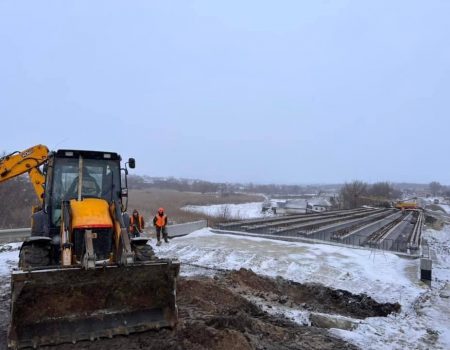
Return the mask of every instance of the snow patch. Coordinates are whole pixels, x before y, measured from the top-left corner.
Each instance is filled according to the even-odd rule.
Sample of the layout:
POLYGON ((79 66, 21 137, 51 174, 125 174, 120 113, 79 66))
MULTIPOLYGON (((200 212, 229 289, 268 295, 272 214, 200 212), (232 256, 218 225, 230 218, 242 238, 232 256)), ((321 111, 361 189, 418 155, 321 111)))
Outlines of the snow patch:
POLYGON ((198 213, 214 217, 222 217, 225 219, 230 219, 235 220, 257 218, 273 215, 271 214, 262 212, 262 202, 251 202, 253 203, 233 204, 224 204, 201 206, 193 205, 189 205, 182 208, 181 209, 186 211, 198 213))

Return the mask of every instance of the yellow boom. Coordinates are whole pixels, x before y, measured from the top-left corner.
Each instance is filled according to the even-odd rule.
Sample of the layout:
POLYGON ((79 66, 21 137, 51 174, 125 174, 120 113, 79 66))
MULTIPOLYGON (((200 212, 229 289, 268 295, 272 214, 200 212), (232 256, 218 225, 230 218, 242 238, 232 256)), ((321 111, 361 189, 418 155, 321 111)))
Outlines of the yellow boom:
POLYGON ((32 184, 40 202, 42 205, 44 191, 45 177, 39 169, 39 167, 47 161, 49 151, 47 147, 43 145, 37 145, 21 152, 15 152, 0 159, 0 183, 25 173, 28 173, 32 184))

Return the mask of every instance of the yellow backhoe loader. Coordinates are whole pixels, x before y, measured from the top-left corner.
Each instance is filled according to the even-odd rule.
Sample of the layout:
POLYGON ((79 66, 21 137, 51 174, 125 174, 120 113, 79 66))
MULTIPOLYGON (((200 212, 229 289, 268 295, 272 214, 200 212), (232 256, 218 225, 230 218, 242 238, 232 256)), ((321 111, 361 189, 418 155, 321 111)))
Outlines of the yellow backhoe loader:
POLYGON ((123 169, 120 164, 121 158, 118 153, 74 150, 60 150, 50 153, 46 146, 38 145, 21 152, 16 152, 0 159, 0 183, 28 172, 41 206, 33 209, 31 236, 23 242, 20 252, 18 269, 12 272, 11 283, 11 321, 8 333, 8 346, 13 349, 109 337, 165 327, 173 327, 177 324, 176 285, 180 264, 177 260, 155 258, 147 238, 129 238, 124 218, 128 198, 127 181, 127 163, 130 168, 136 167, 134 159, 130 158, 123 169))

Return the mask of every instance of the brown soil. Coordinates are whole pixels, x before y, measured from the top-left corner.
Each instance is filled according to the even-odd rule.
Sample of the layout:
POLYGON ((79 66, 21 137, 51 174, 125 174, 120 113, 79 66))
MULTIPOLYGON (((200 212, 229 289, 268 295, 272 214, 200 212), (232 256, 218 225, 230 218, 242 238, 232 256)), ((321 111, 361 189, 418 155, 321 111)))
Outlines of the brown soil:
POLYGON ((206 215, 198 213, 193 213, 182 210, 181 208, 187 205, 201 205, 224 204, 235 204, 251 202, 261 202, 265 199, 261 196, 252 194, 238 194, 240 193, 225 195, 190 192, 182 192, 171 190, 148 189, 144 190, 130 190, 128 210, 129 214, 135 208, 139 210, 142 215, 148 220, 155 215, 159 207, 164 207, 170 221, 174 223, 180 223, 204 219, 207 219, 211 225, 220 221, 224 221, 224 217, 218 218, 210 217, 206 215))
MULTIPOLYGON (((180 278, 178 282, 178 292, 179 324, 175 330, 164 329, 129 335, 128 337, 118 337, 74 344, 65 344, 42 348, 47 350, 80 349, 97 349, 101 350, 118 349, 145 349, 204 350, 285 349, 355 349, 356 347, 330 335, 326 329, 298 325, 282 316, 272 316, 262 310, 253 300, 257 299, 268 305, 283 305, 298 309, 362 318, 374 316, 385 316, 392 312, 399 312, 400 304, 381 304, 366 295, 355 295, 343 290, 336 290, 317 284, 301 284, 279 278, 274 279, 257 275, 250 270, 242 270, 221 273, 213 277, 198 277, 180 278)), ((9 281, 4 280, 0 289, 0 313, 7 316, 9 307, 9 281)), ((0 348, 6 348, 6 331, 9 317, 0 317, 0 348)))
POLYGON ((163 349, 210 350, 283 349, 354 349, 354 347, 329 335, 326 330, 310 327, 302 327, 284 318, 270 316, 262 311, 259 307, 242 296, 224 285, 226 281, 224 277, 210 278, 181 279, 178 288, 178 305, 180 313, 180 322, 175 330, 162 330, 158 332, 148 332, 94 342, 80 342, 74 345, 70 344, 47 348, 48 350, 73 349, 94 349, 105 350, 113 348, 118 349, 163 349))
MULTIPOLYGON (((356 347, 330 335, 326 329, 299 325, 282 316, 272 316, 262 310, 253 300, 257 299, 268 305, 282 305, 300 309, 349 316, 355 318, 363 318, 373 316, 385 316, 390 313, 399 311, 399 304, 381 304, 364 295, 354 295, 346 291, 331 289, 318 284, 301 284, 279 278, 273 279, 257 275, 250 270, 242 270, 222 273, 213 277, 198 277, 180 278, 178 285, 179 324, 175 330, 166 329, 135 334, 125 337, 118 337, 90 342, 80 342, 76 344, 65 344, 44 348, 49 350, 76 349, 177 349, 195 350, 210 349, 216 350, 267 349, 356 349, 356 347)), ((9 300, 9 288, 2 288, 0 298, 0 307, 3 315, 8 314, 9 300)), ((1 347, 5 347, 7 319, 0 317, 1 333, 1 347)))
POLYGON ((362 319, 367 317, 386 316, 393 312, 400 312, 400 304, 396 303, 393 304, 389 303, 382 304, 377 302, 370 297, 364 294, 355 295, 347 291, 329 288, 319 284, 302 284, 280 278, 274 279, 257 275, 250 270, 240 269, 242 270, 230 272, 225 278, 229 286, 242 294, 250 294, 266 301, 279 303, 297 309, 305 309, 311 311, 331 314, 335 314, 362 319))
MULTIPOLYGON (((193 213, 182 210, 182 206, 191 205, 234 204, 253 202, 262 202, 265 198, 256 194, 245 194, 241 193, 227 194, 184 192, 172 190, 151 188, 153 189, 139 190, 133 189, 129 190, 129 195, 128 212, 131 213, 134 209, 138 209, 143 216, 148 220, 152 218, 156 213, 159 207, 164 207, 168 216, 170 221, 174 223, 180 223, 204 219, 206 219, 214 223, 225 220, 222 218, 211 217, 198 213, 193 213)), ((15 228, 28 227, 30 223, 30 217, 31 207, 36 201, 34 190, 27 176, 7 182, 0 187, 0 219, 0 228, 15 228), (23 188, 20 192, 17 188, 23 188)))

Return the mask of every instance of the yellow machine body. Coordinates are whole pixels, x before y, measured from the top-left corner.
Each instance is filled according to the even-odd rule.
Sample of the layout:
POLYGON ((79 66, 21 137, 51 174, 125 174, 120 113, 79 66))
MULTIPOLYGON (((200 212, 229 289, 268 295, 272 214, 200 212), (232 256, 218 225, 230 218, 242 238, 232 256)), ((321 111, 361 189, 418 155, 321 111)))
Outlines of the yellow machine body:
POLYGON ((71 223, 72 229, 78 229, 113 228, 113 221, 109 212, 109 206, 106 200, 94 198, 87 198, 80 201, 74 199, 70 200, 71 216, 71 223))

